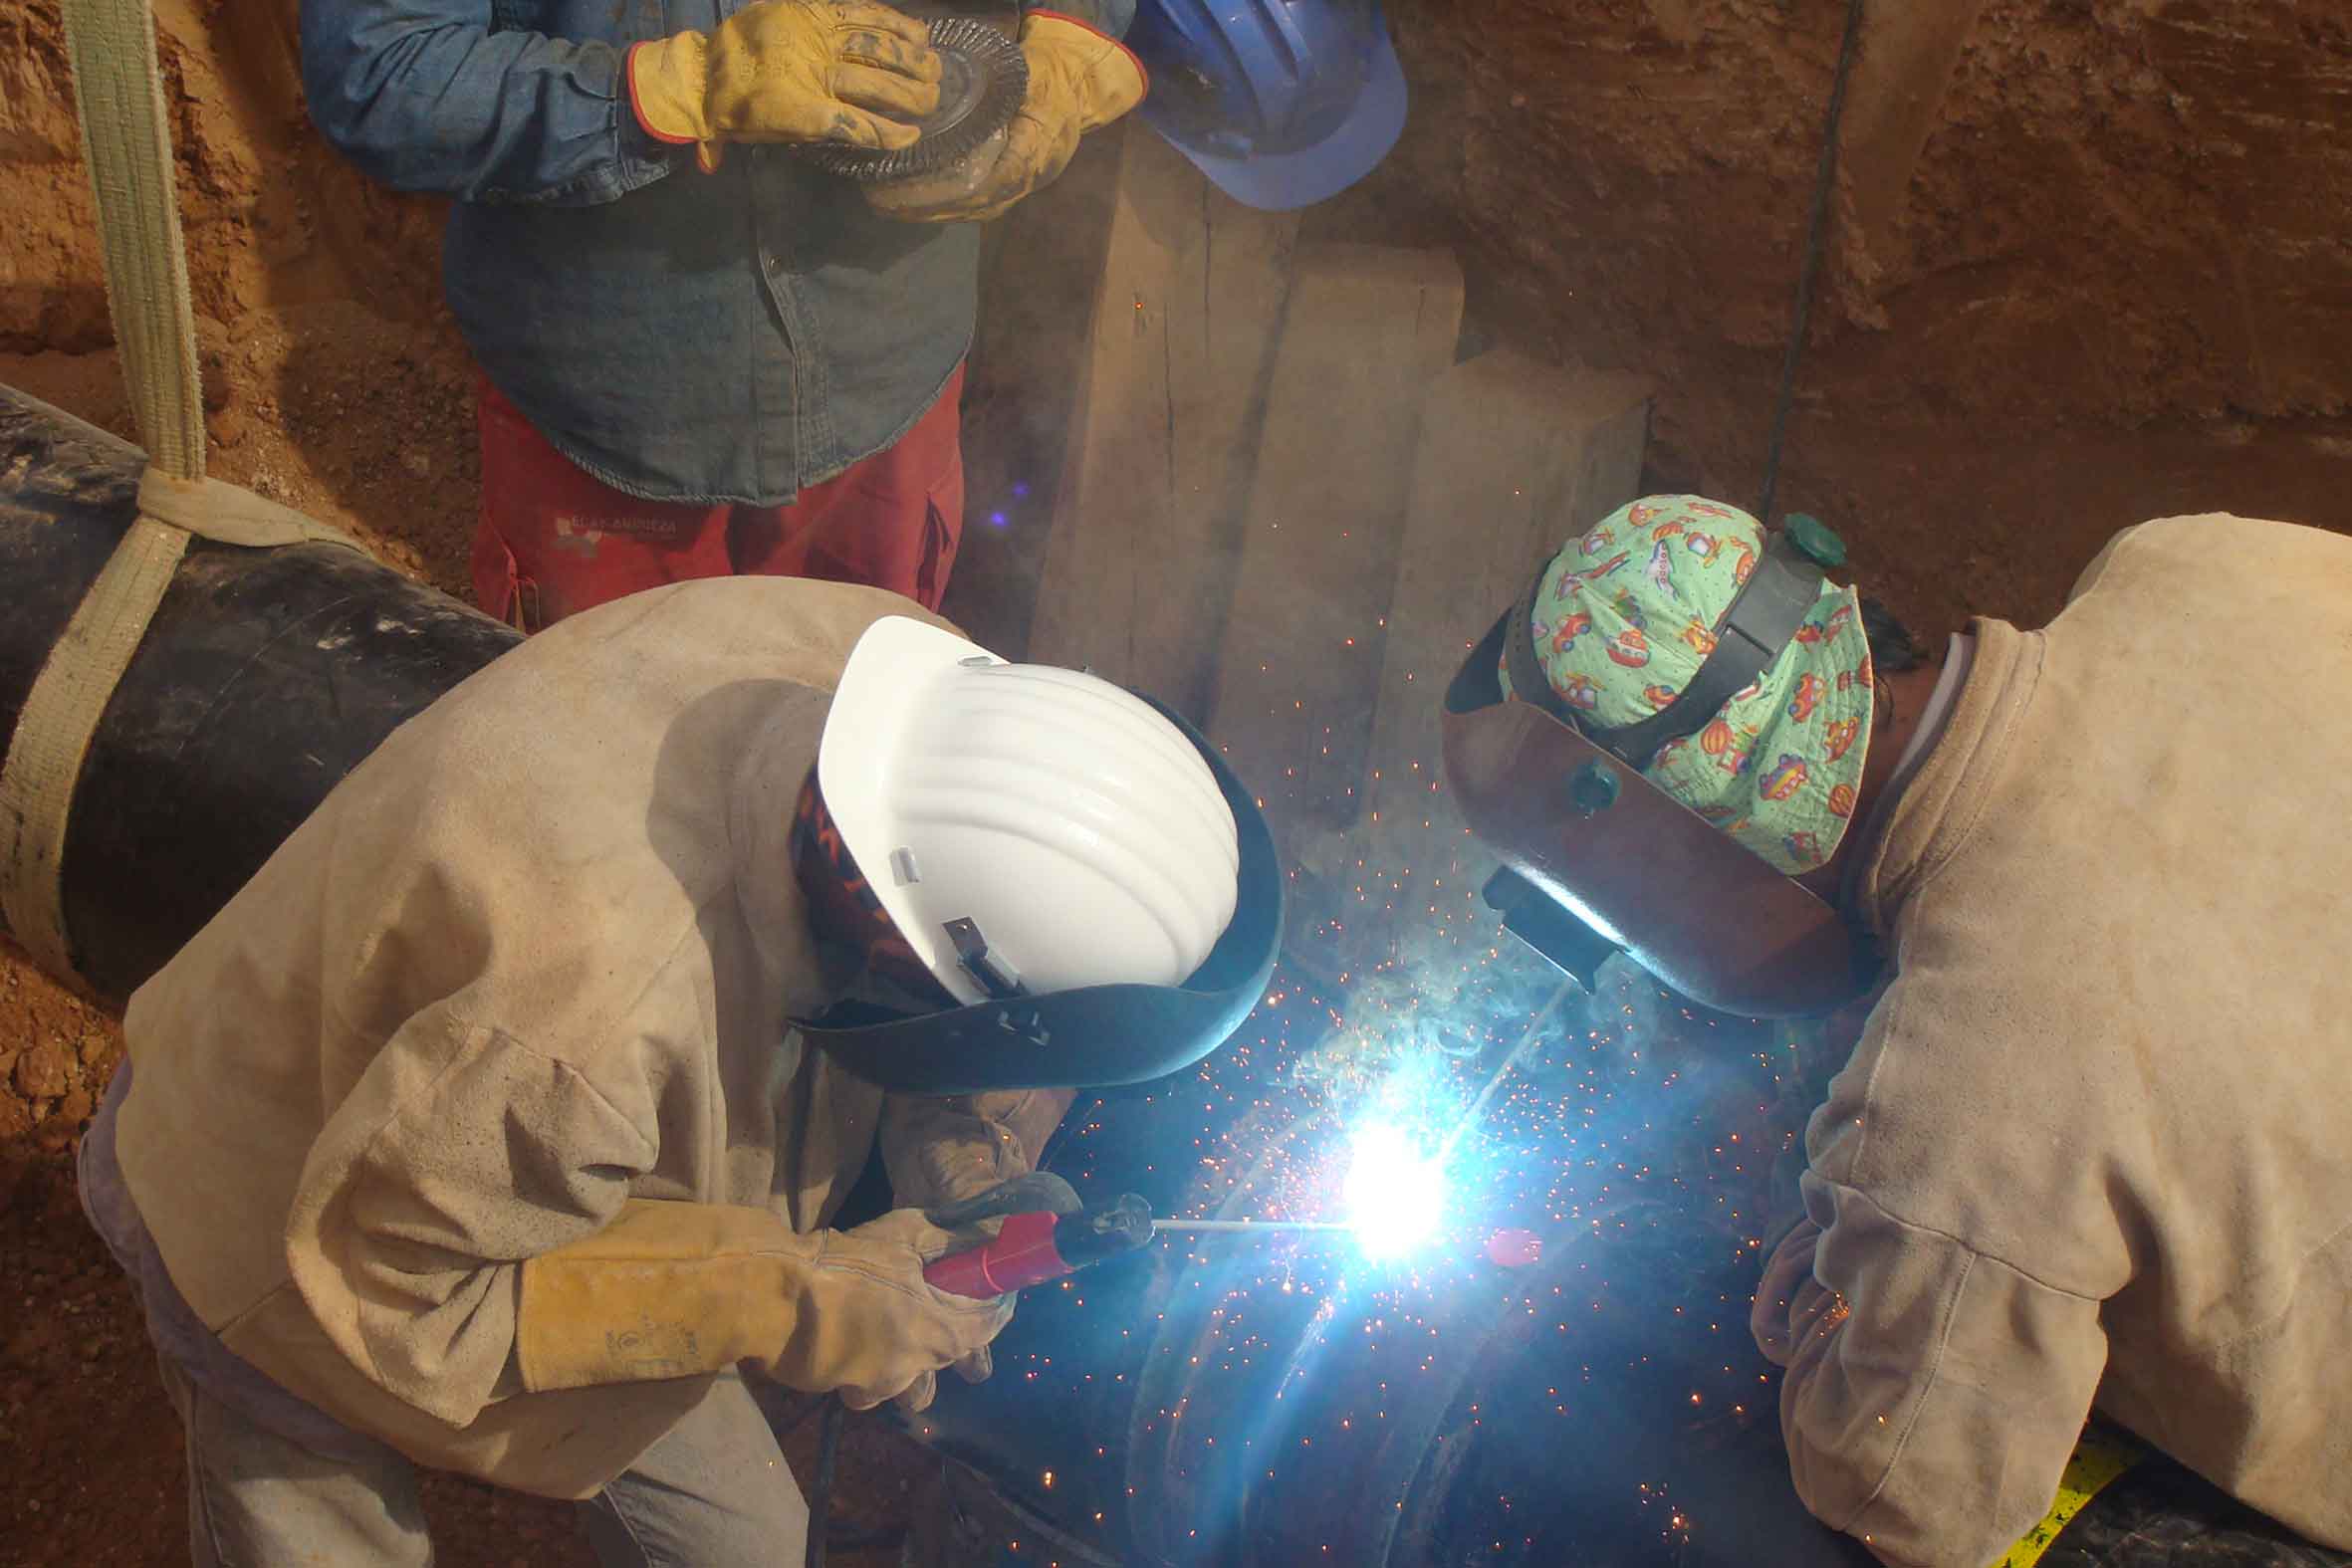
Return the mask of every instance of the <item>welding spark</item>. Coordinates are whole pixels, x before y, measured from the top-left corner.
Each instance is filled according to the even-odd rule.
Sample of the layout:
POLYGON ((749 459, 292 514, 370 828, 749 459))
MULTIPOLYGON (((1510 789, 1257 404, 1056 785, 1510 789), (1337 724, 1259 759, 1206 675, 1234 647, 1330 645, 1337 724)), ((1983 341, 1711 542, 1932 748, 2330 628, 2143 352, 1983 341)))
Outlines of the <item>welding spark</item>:
POLYGON ((1401 1126, 1377 1120, 1358 1128, 1352 1140, 1352 1160, 1343 1191, 1349 1220, 1357 1229, 1358 1242, 1368 1258, 1393 1260, 1410 1252, 1437 1232, 1445 1213, 1446 1181, 1440 1162, 1425 1152, 1401 1126))

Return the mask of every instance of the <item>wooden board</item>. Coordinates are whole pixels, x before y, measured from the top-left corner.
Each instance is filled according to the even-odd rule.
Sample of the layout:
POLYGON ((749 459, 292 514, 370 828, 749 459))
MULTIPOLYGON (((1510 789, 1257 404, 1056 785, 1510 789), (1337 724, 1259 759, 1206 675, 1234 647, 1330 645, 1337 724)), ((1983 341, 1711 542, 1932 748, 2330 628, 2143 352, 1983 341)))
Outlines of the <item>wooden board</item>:
POLYGON ((1159 137, 1134 128, 1125 135, 1105 258, 1092 309, 1079 418, 1067 450, 1029 640, 1030 658, 1087 667, 1150 693, 1198 721, 1206 715, 1217 649, 1239 560, 1244 486, 1256 452, 1266 377, 1289 279, 1298 215, 1256 212, 1230 201, 1159 137))
POLYGON ((1484 946, 1495 923, 1476 896, 1496 862, 1469 835, 1442 786, 1440 708, 1444 691, 1468 651, 1560 544, 1638 496, 1650 401, 1650 386, 1638 376, 1557 368, 1509 350, 1496 350, 1452 368, 1431 388, 1414 463, 1409 511, 1383 654, 1378 703, 1371 730, 1367 810, 1348 840, 1347 950, 1358 966, 1402 956, 1453 932, 1484 946))
POLYGON ((1209 733, 1265 801, 1279 843, 1294 866, 1317 859, 1318 845, 1347 827, 1356 814, 1379 679, 1383 625, 1395 579, 1416 436, 1426 389, 1453 361, 1464 300, 1460 271, 1448 253, 1355 246, 1300 248, 1276 357, 1259 455, 1250 488, 1240 573, 1221 651, 1209 733))

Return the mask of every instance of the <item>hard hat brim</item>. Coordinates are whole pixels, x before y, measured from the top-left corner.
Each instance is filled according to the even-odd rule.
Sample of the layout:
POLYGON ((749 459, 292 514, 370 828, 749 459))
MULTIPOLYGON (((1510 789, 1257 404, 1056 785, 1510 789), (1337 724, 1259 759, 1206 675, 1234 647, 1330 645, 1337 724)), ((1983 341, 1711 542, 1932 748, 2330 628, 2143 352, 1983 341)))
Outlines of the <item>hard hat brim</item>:
POLYGON ((1239 157, 1196 148, 1170 132, 1154 115, 1149 98, 1138 112, 1225 193, 1246 206, 1269 211, 1293 210, 1326 200, 1365 177, 1394 147, 1408 118, 1409 93, 1399 60, 1383 29, 1361 96, 1339 126, 1314 146, 1286 152, 1257 152, 1239 157))
POLYGON ((1224 1043, 1245 1021, 1267 989, 1280 950, 1285 910, 1285 882, 1268 825, 1251 791, 1195 727, 1164 705, 1145 697, 1205 760, 1235 819, 1240 863, 1235 914, 1205 961, 1179 986, 1125 985, 1094 986, 1005 1001, 984 1001, 925 1015, 904 1016, 877 1009, 840 1008, 796 1027, 853 1073, 890 1091, 928 1095, 955 1095, 1001 1089, 1059 1087, 1105 1088, 1146 1083, 1192 1066, 1224 1043))
POLYGON ((837 684, 819 747, 819 786, 847 851, 917 958, 968 1004, 982 997, 977 985, 941 962, 938 937, 913 914, 908 898, 890 873, 884 781, 886 769, 929 679, 977 658, 993 665, 1006 662, 969 639, 907 616, 887 616, 873 622, 856 642, 837 684))

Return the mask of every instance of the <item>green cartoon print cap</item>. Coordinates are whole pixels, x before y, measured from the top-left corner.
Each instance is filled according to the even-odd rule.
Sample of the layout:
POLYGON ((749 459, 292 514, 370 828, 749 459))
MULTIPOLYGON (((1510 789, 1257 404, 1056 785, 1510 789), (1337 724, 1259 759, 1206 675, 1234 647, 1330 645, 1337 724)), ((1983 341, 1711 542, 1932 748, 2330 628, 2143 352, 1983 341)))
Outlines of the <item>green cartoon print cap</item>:
MULTIPOLYGON (((1547 566, 1531 612, 1536 649, 1553 690, 1569 709, 1602 730, 1629 725, 1664 709, 1696 675, 1765 544, 1758 520, 1736 508, 1692 496, 1656 496, 1623 507, 1562 548, 1547 566)), ((1872 728, 1874 675, 1855 589, 1827 582, 1787 648, 1696 732, 1663 745, 1641 772, 1651 783, 1786 874, 1802 874, 1827 862, 1850 827, 1872 728)))

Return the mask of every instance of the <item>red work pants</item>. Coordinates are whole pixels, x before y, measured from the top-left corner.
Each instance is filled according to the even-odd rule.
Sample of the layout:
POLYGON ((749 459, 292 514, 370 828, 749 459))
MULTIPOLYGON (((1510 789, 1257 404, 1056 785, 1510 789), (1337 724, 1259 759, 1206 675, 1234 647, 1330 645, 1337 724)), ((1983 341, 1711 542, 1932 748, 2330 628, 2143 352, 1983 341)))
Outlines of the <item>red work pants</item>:
POLYGON ((477 601, 484 610, 528 632, 625 594, 673 581, 729 574, 794 575, 882 586, 936 609, 946 588, 962 526, 963 488, 958 409, 963 373, 959 366, 933 407, 895 444, 803 491, 793 504, 777 507, 667 503, 639 499, 599 482, 566 458, 485 377, 478 385, 483 488, 471 568, 477 601))

